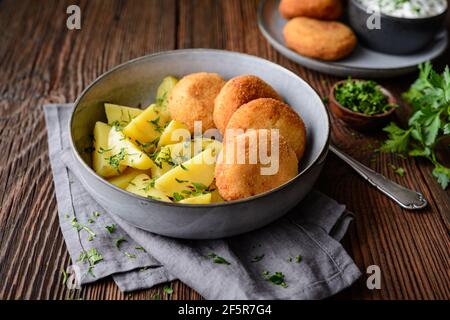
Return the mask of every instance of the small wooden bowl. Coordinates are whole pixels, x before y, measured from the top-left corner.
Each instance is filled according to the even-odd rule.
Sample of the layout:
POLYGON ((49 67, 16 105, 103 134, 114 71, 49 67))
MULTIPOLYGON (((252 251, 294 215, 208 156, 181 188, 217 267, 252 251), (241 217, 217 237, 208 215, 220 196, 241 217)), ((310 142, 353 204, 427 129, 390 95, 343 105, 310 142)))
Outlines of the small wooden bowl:
POLYGON ((435 153, 437 161, 446 167, 450 168, 450 135, 445 135, 440 138, 437 141, 435 145, 435 153))
MULTIPOLYGON (((396 108, 392 108, 386 112, 381 114, 372 115, 368 115, 361 113, 355 112, 343 106, 336 100, 335 95, 336 88, 341 84, 348 80, 343 80, 334 84, 334 85, 330 91, 329 98, 329 105, 332 112, 340 119, 353 128, 363 131, 375 129, 387 124, 392 118, 396 108)), ((388 97, 388 104, 397 104, 397 100, 386 88, 379 86, 382 93, 388 97)), ((353 79, 353 81, 367 81, 365 80, 353 79)))

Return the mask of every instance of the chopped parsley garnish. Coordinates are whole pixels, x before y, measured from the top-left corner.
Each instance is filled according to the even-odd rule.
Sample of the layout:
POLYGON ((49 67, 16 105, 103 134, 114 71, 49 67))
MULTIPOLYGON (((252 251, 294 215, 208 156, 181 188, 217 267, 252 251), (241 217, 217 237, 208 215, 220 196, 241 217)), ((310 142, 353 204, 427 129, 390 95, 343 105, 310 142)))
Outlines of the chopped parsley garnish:
POLYGON ((128 252, 124 252, 124 254, 128 257, 133 259, 136 258, 136 255, 128 252))
POLYGON ((288 259, 288 261, 291 262, 295 261, 296 263, 300 263, 302 260, 303 259, 302 256, 299 255, 295 257, 296 258, 290 257, 288 259))
POLYGON ((187 180, 181 180, 177 178, 175 178, 176 182, 181 183, 185 183, 189 181, 187 180))
POLYGON ((156 148, 159 142, 160 137, 158 137, 153 140, 149 142, 143 143, 136 139, 135 141, 138 146, 145 150, 151 147, 155 147, 156 148))
POLYGON ((92 241, 93 238, 97 236, 96 235, 89 227, 85 226, 81 227, 84 228, 82 229, 89 233, 89 237, 88 240, 91 241, 92 241))
POLYGON ((261 261, 264 257, 265 256, 263 253, 262 255, 258 255, 252 258, 251 262, 257 262, 261 261))
POLYGON ((115 232, 117 228, 116 224, 111 224, 113 225, 109 225, 105 226, 106 230, 110 233, 111 233, 111 234, 115 232))
POLYGON ((156 103, 158 107, 165 107, 165 106, 167 99, 166 100, 167 96, 167 92, 164 92, 164 93, 161 97, 156 99, 156 103))
POLYGON ((202 191, 207 189, 208 187, 204 185, 201 183, 192 182, 192 184, 196 189, 196 191, 202 191))
POLYGON ((398 176, 403 177, 405 176, 406 170, 404 168, 400 167, 396 167, 395 165, 391 164, 390 165, 391 168, 398 176))
POLYGON ((174 166, 175 164, 172 158, 171 154, 171 150, 168 148, 164 148, 160 151, 159 151, 154 159, 154 161, 155 165, 162 169, 163 161, 171 166, 174 166))
POLYGON ((268 271, 264 271, 263 273, 263 277, 268 281, 272 282, 273 284, 278 285, 284 288, 288 287, 288 286, 285 281, 285 277, 283 273, 281 272, 275 272, 275 273, 271 275, 268 271))
POLYGON ((147 122, 155 127, 155 131, 160 132, 158 133, 162 133, 163 132, 165 127, 160 125, 160 116, 159 116, 153 120, 150 120, 147 122))
POLYGON ((94 223, 96 221, 96 217, 97 219, 100 215, 101 214, 97 211, 94 211, 92 217, 88 219, 89 224, 90 223, 94 223))
POLYGON ((72 227, 73 227, 78 231, 80 231, 82 229, 82 225, 79 223, 78 222, 76 218, 74 217, 73 216, 71 223, 72 227))
POLYGON ((119 250, 122 243, 127 241, 123 236, 115 240, 115 245, 119 250))
POLYGON ((138 246, 134 248, 137 250, 140 250, 146 252, 145 248, 142 247, 142 246, 138 246))
POLYGON ((122 131, 124 127, 129 123, 125 121, 123 121, 116 120, 112 122, 111 125, 116 131, 122 131))
POLYGON ((95 265, 99 262, 103 260, 103 256, 98 252, 96 248, 92 248, 88 250, 89 251, 84 250, 81 252, 79 257, 77 260, 78 262, 87 263, 89 264, 88 269, 88 273, 94 276, 92 272, 93 269, 95 265))
MULTIPOLYGON (((131 122, 134 118, 136 118, 136 116, 134 117, 132 116, 129 110, 128 110, 127 114, 128 112, 128 117, 129 121, 127 122, 131 122)), ((121 108, 121 112, 123 112, 123 111, 121 108)))
POLYGON ((179 165, 183 170, 188 171, 188 170, 181 162, 179 165))
POLYGON ((103 260, 103 258, 96 248, 92 248, 87 251, 83 251, 80 255, 78 261, 84 262, 87 261, 91 264, 94 265, 103 260))
POLYGON ((217 255, 218 254, 213 253, 209 253, 208 256, 208 257, 212 259, 214 263, 219 264, 230 265, 231 263, 227 261, 227 260, 222 257, 217 255))
POLYGON ((147 180, 149 181, 144 183, 144 189, 142 189, 146 192, 147 192, 151 189, 155 187, 155 184, 156 178, 151 178, 153 179, 147 180))
POLYGON ((135 139, 136 144, 140 147, 145 148, 149 147, 150 145, 150 143, 141 143, 139 140, 135 139))
POLYGON ((79 232, 82 230, 84 230, 89 234, 88 241, 92 241, 95 236, 96 238, 96 234, 88 227, 84 225, 79 223, 75 217, 74 217, 71 222, 72 227, 73 227, 79 232))
POLYGON ((180 201, 186 198, 180 194, 176 192, 174 193, 173 194, 173 199, 176 201, 180 201))
MULTIPOLYGON (((191 185, 189 185, 186 187, 190 190, 183 190, 180 192, 188 196, 197 196, 208 193, 215 191, 206 186, 201 183, 192 182, 191 185)), ((184 181, 182 182, 186 182, 188 181, 184 181)))
POLYGON ((121 148, 119 153, 112 155, 109 157, 104 159, 108 161, 109 165, 115 169, 120 173, 119 170, 120 165, 123 160, 125 160, 125 157, 128 155, 125 148, 121 148))
POLYGON ((338 85, 335 91, 335 98, 342 106, 354 112, 362 113, 368 115, 382 114, 393 108, 398 106, 390 103, 388 98, 381 90, 378 84, 373 81, 368 81, 354 80, 350 78, 348 80, 338 85))
POLYGON ((100 154, 104 154, 102 153, 108 152, 112 150, 112 148, 106 149, 102 147, 101 146, 97 152, 100 154))
POLYGON ((63 279, 62 284, 64 285, 66 284, 68 279, 68 275, 66 271, 63 269, 61 270, 63 277, 63 279))
POLYGON ((173 290, 172 288, 168 286, 164 286, 164 287, 163 289, 165 294, 169 295, 173 294, 173 290))

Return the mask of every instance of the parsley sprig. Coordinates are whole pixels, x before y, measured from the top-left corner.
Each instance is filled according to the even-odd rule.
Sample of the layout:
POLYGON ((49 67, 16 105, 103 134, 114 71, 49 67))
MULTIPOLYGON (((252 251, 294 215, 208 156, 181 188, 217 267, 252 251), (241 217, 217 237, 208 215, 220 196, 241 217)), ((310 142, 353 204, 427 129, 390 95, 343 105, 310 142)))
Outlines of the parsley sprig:
POLYGON ((446 167, 437 160, 436 152, 435 148, 438 140, 441 136, 450 134, 450 68, 447 66, 442 74, 438 74, 433 68, 431 63, 428 62, 419 66, 420 73, 418 78, 406 93, 403 94, 404 99, 413 107, 413 113, 408 122, 408 126, 405 130, 393 122, 383 129, 388 133, 388 138, 384 144, 380 149, 383 152, 390 152, 415 157, 423 157, 429 159, 434 165, 433 175, 437 180, 444 190, 446 189, 450 181, 450 168, 446 167))

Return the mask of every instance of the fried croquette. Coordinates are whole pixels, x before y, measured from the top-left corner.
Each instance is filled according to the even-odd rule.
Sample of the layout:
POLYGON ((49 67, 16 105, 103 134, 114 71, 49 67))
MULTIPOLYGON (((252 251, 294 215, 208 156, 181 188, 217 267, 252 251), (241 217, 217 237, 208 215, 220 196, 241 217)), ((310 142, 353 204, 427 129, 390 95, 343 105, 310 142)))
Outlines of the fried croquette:
POLYGON ((289 21, 285 26, 283 32, 286 44, 290 48, 305 56, 329 61, 338 60, 350 54, 354 49, 357 43, 357 39, 353 31, 348 27, 340 22, 330 21, 324 21, 303 17, 298 17, 289 21))
POLYGON ((192 133, 194 130, 194 121, 202 121, 202 130, 205 131, 209 129, 215 128, 213 118, 214 104, 214 100, 225 83, 225 81, 219 74, 202 72, 188 75, 182 78, 175 86, 171 92, 168 101, 168 109, 173 119, 185 124, 192 133))
POLYGON ((327 20, 335 20, 340 18, 343 11, 342 0, 282 0, 279 7, 279 10, 282 16, 288 19, 301 16, 320 19, 327 20))
POLYGON ((288 105, 283 102, 269 98, 261 98, 252 101, 240 107, 233 115, 227 125, 227 129, 242 129, 245 131, 249 129, 279 129, 281 134, 296 153, 298 160, 300 160, 304 154, 306 142, 306 131, 304 123, 301 117, 288 105))
POLYGON ((298 174, 298 162, 294 151, 282 136, 278 134, 278 139, 271 139, 272 130, 261 129, 259 130, 250 130, 243 134, 234 136, 226 141, 222 150, 219 155, 217 164, 215 169, 216 185, 221 196, 227 201, 240 199, 250 197, 273 189, 283 184, 293 178, 298 174), (260 154, 262 146, 265 144, 260 141, 266 142, 266 147, 267 155, 274 156, 277 166, 275 171, 270 174, 263 174, 262 168, 267 168, 274 163, 268 164, 261 159, 261 155, 257 156, 257 161, 251 162, 250 159, 252 154, 260 154), (238 161, 239 154, 245 155, 245 162, 243 163, 238 161), (235 158, 230 161, 227 160, 227 154, 234 154, 235 158), (253 143, 252 133, 256 135, 256 139, 258 143, 253 143))
POLYGON ((219 131, 223 134, 230 118, 237 109, 244 104, 252 100, 259 98, 272 98, 280 100, 281 99, 277 92, 268 84, 258 77, 251 75, 241 75, 229 80, 221 90, 215 100, 214 115, 214 122, 219 131))

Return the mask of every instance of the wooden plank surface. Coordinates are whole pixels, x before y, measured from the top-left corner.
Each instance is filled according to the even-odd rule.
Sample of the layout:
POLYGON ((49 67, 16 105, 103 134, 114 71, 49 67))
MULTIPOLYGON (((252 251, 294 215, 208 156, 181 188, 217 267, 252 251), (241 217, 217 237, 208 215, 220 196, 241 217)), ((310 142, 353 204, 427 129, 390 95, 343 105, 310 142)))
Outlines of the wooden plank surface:
MULTIPOLYGON (((55 198, 49 163, 44 118, 41 106, 46 103, 71 102, 95 78, 112 67, 136 57, 163 50, 200 47, 224 49, 249 53, 274 61, 294 71, 310 83, 324 97, 336 78, 310 71, 282 57, 266 42, 257 29, 256 18, 257 0, 140 0, 126 1, 94 0, 86 1, 0 0, 0 159, 0 299, 24 298, 29 299, 153 299, 157 293, 164 299, 201 299, 200 295, 179 281, 173 282, 174 294, 169 298, 162 293, 163 285, 130 294, 121 293, 110 278, 70 292, 62 283, 61 270, 71 263, 58 224, 55 198), (70 32, 65 26, 67 5, 78 3, 82 11, 82 29, 70 32)), ((427 209, 419 213, 405 211, 372 188, 338 159, 330 155, 318 185, 319 189, 347 206, 358 217, 343 242, 361 270, 372 264, 380 265, 382 272, 382 289, 370 291, 365 286, 366 277, 334 298, 377 299, 450 299, 449 232, 450 196, 432 178, 430 165, 424 161, 400 158, 390 155, 373 153, 383 137, 379 134, 360 134, 332 118, 332 141, 355 158, 401 184, 422 191, 431 204, 427 209), (403 178, 394 174, 389 164, 405 167, 407 174, 403 178)), ((414 77, 381 81, 398 95, 408 87, 414 77)), ((439 65, 450 64, 449 52, 439 61, 439 65)))

